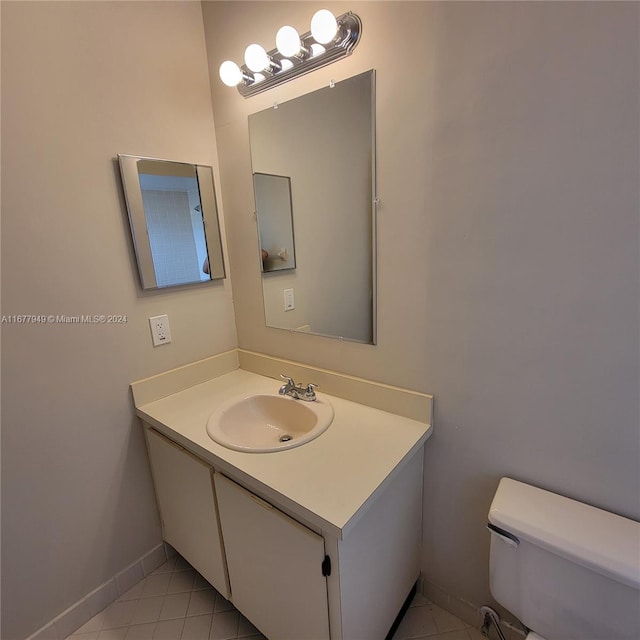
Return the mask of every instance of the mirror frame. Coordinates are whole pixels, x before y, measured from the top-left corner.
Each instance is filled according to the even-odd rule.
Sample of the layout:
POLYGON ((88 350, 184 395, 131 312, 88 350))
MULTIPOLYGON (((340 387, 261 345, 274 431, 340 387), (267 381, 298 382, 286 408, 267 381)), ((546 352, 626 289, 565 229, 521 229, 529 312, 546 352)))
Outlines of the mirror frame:
POLYGON ((118 159, 134 248, 137 262, 140 281, 143 290, 162 290, 178 286, 186 286, 194 284, 203 284, 207 282, 226 278, 222 241, 213 177, 213 170, 211 166, 140 156, 118 154, 118 159), (193 167, 197 181, 200 198, 209 266, 209 279, 189 281, 182 283, 163 286, 158 286, 149 237, 137 165, 139 161, 165 162, 193 167))

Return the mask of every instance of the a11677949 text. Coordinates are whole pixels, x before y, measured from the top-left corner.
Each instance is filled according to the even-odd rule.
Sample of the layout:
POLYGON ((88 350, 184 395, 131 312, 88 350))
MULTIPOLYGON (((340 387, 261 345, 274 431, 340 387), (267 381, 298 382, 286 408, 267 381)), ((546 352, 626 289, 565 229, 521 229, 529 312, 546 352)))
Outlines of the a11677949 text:
POLYGON ((1 316, 0 324, 122 324, 127 323, 127 316, 122 314, 92 314, 70 315, 38 314, 10 314, 1 316))

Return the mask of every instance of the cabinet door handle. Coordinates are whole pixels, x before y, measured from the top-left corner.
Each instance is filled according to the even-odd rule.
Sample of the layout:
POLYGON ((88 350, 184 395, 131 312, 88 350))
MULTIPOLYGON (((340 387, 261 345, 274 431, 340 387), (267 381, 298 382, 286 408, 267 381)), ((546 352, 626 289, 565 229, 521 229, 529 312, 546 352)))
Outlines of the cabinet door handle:
POLYGON ((249 493, 249 497, 255 502, 263 508, 268 510, 272 510, 273 506, 269 503, 263 500, 257 496, 251 493, 249 493))
POLYGON ((329 556, 325 554, 325 557, 321 565, 322 573, 322 575, 326 577, 331 575, 331 560, 329 556))

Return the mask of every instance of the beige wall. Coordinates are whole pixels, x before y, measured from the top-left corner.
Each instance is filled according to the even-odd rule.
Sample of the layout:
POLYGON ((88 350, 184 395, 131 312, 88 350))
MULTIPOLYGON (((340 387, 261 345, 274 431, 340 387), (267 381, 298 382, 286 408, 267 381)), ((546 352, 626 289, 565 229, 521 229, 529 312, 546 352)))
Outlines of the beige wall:
POLYGON ((120 325, 2 325, 2 522, 3 640, 22 639, 160 542, 160 530, 140 426, 133 417, 128 382, 237 346, 229 280, 160 292, 141 293, 114 156, 120 152, 217 166, 201 10, 197 2, 2 2, 2 314, 126 314, 128 322, 120 325), (147 317, 168 313, 174 343, 153 349, 147 317))
POLYGON ((245 45, 255 41, 272 48, 276 30, 285 23, 306 31, 310 15, 323 5, 316 2, 204 2, 204 15, 231 261, 240 346, 435 394, 435 433, 426 450, 423 572, 427 580, 476 605, 488 600, 488 535, 484 529, 488 507, 500 475, 510 475, 628 516, 640 517, 638 496, 640 457, 639 417, 638 104, 638 5, 634 3, 492 3, 380 2, 326 3, 334 11, 355 10, 363 20, 363 40, 350 58, 247 100, 218 82, 215 71, 225 58, 241 61, 245 45), (381 205, 378 220, 378 346, 372 347, 264 327, 253 208, 247 115, 368 69, 376 68, 378 183, 381 205))

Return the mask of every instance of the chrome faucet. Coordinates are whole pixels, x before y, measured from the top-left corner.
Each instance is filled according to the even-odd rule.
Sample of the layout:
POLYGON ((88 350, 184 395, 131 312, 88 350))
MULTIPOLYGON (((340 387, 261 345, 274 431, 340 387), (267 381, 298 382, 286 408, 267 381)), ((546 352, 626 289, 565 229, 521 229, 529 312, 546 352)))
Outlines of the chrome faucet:
POLYGON ((291 377, 281 374, 281 378, 287 382, 279 388, 279 394, 292 397, 295 399, 303 400, 308 402, 316 400, 316 395, 314 389, 318 387, 318 385, 311 383, 304 385, 297 385, 291 377))

